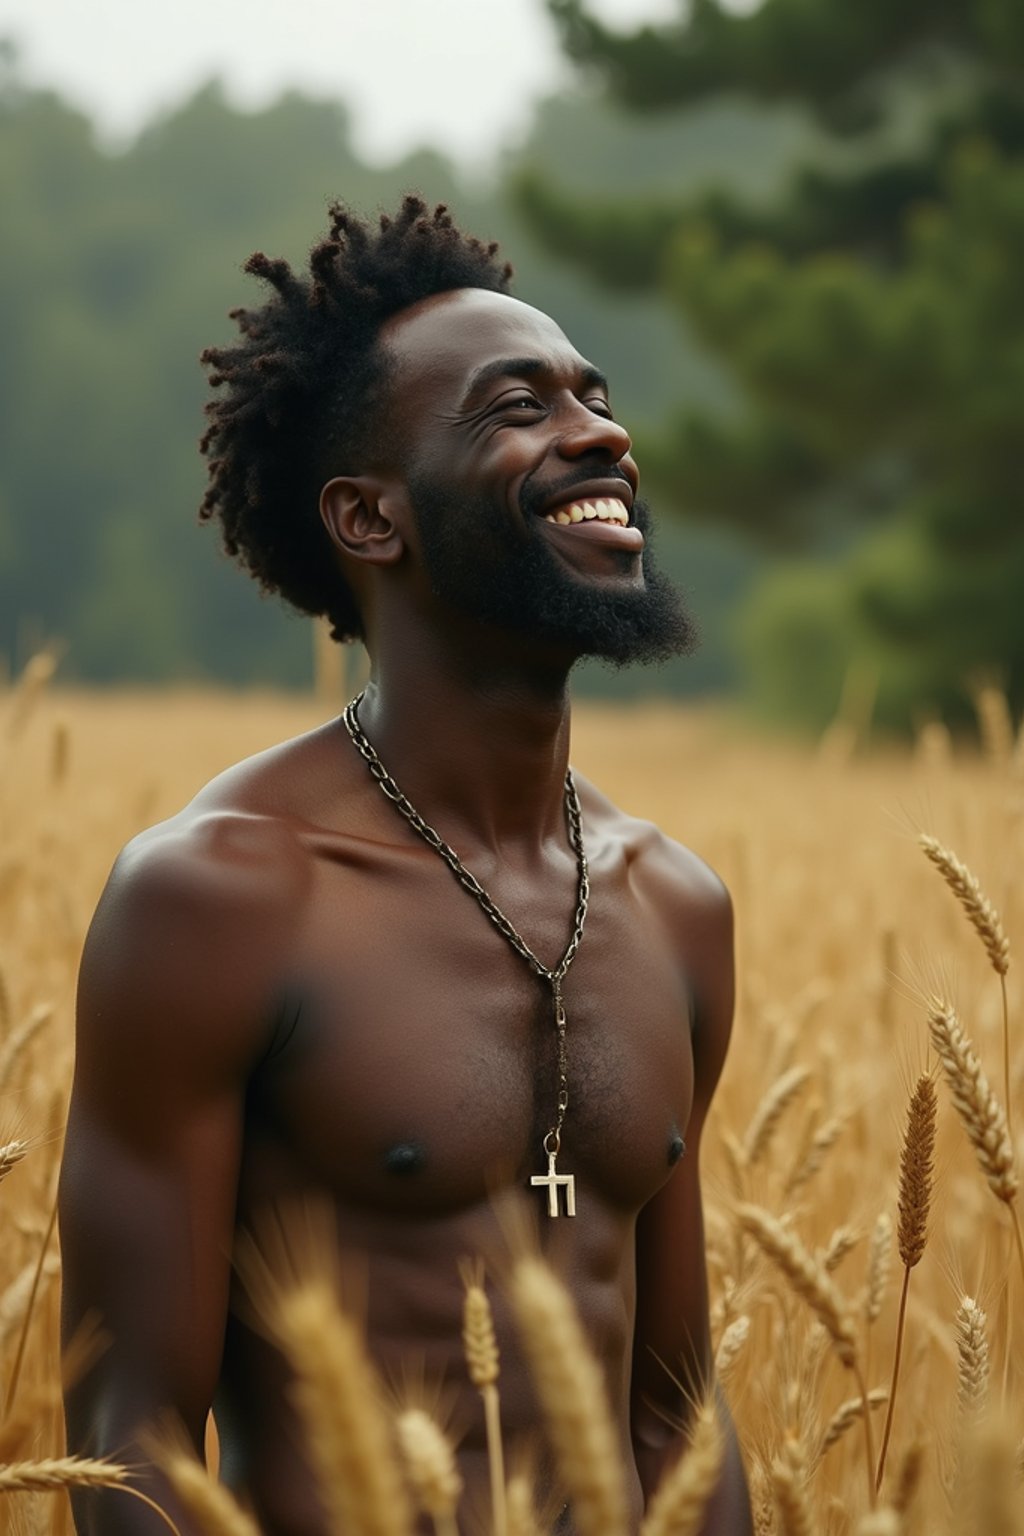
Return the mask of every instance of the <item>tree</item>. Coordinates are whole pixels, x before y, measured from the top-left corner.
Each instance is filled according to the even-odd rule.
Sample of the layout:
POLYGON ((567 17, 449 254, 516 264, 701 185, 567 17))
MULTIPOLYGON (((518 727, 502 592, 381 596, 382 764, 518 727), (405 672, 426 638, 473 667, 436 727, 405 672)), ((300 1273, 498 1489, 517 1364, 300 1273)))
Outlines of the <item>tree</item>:
POLYGON ((548 243, 617 288, 658 289, 728 371, 740 391, 741 410, 681 409, 645 448, 647 468, 695 513, 728 522, 778 546, 830 551, 832 563, 800 583, 789 568, 760 600, 747 628, 761 651, 786 658, 790 687, 773 678, 775 702, 797 710, 809 694, 798 660, 805 653, 822 700, 821 657, 830 656, 837 676, 854 655, 878 665, 883 715, 895 724, 927 710, 963 711, 970 681, 984 672, 1001 677, 1017 707, 1024 705, 1024 535, 1019 468, 1024 425, 1024 20, 1017 0, 767 0, 749 15, 725 12, 715 0, 694 0, 678 24, 622 36, 598 23, 581 0, 548 0, 567 51, 636 113, 693 109, 726 92, 742 92, 763 104, 798 103, 817 128, 813 153, 780 196, 758 204, 711 186, 673 198, 573 202, 536 172, 520 178, 520 203, 548 243), (779 643, 780 625, 803 645, 779 643))

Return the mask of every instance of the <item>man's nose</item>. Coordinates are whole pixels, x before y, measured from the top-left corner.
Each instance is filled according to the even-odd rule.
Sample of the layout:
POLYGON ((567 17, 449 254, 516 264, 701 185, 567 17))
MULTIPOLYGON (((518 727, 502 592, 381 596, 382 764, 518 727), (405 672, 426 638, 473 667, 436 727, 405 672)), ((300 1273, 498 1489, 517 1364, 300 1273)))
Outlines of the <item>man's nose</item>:
POLYGON ((574 400, 567 408, 564 428, 559 441, 559 450, 565 458, 574 459, 597 453, 616 463, 631 452, 631 440, 627 430, 621 424, 590 409, 582 402, 574 400))

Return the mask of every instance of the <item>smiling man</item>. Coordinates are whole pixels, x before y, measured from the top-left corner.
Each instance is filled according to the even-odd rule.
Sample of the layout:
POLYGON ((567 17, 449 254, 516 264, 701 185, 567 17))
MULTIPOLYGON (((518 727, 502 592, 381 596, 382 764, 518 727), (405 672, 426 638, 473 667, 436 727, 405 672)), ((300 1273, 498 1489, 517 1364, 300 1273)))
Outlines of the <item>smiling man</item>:
MULTIPOLYGON (((543 1249, 567 1280, 604 1373, 626 1465, 634 1525, 661 1472, 678 1453, 690 1386, 712 1379, 698 1159, 701 1131, 727 1048, 733 997, 731 910, 723 886, 694 855, 620 810, 569 768, 569 671, 582 656, 654 661, 687 648, 692 630, 673 589, 653 565, 628 434, 614 418, 605 380, 547 316, 512 298, 496 255, 413 198, 373 229, 338 207, 306 277, 258 255, 247 264, 271 289, 263 307, 238 311, 239 345, 210 351, 207 516, 219 519, 227 548, 268 589, 368 645, 372 681, 342 717, 222 773, 176 816, 136 838, 118 859, 90 931, 81 974, 77 1068, 61 1194, 67 1333, 89 1312, 101 1317, 110 1345, 67 1400, 72 1448, 145 1460, 139 1437, 169 1408, 178 1412, 198 1448, 214 1404, 226 1478, 250 1497, 267 1536, 322 1536, 326 1525, 302 1457, 283 1364, 236 1304, 232 1241, 278 1201, 311 1196, 331 1201, 344 1248, 365 1266, 369 1344, 386 1375, 413 1358, 454 1387, 462 1381, 460 1257, 493 1251, 508 1201, 534 1202, 543 1249)), ((530 1437, 537 1421, 531 1387, 499 1299, 503 1419, 508 1443, 530 1437)), ((116 1493, 83 1495, 75 1514, 81 1533, 148 1533, 165 1529, 148 1509, 116 1493)), ((751 1516, 732 1432, 721 1479, 705 1520, 707 1536, 745 1536, 751 1516)), ((484 1501, 487 1451, 473 1392, 460 1405, 466 1515, 484 1501)), ((146 1487, 192 1530, 155 1472, 146 1487)))

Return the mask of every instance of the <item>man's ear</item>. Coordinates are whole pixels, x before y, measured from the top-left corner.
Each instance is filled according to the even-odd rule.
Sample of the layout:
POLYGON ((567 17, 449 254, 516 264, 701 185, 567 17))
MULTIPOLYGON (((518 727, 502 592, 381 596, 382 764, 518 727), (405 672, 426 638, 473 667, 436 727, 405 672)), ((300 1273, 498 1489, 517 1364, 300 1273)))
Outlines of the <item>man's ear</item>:
POLYGON ((321 491, 319 507, 321 518, 333 544, 341 553, 368 563, 382 565, 395 563, 404 552, 405 542, 399 523, 404 499, 395 484, 373 476, 339 476, 328 481, 321 491))

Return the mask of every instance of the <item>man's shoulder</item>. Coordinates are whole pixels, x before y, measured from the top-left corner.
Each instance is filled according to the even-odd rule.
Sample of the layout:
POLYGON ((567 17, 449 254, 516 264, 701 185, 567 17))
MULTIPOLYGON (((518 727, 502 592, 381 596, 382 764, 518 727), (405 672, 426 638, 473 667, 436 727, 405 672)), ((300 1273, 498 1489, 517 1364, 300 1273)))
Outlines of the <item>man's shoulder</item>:
POLYGON ((223 1047, 241 1060, 260 1048, 263 1028, 288 968, 293 936, 309 881, 308 859, 294 830, 282 819, 224 807, 202 807, 196 802, 177 815, 135 836, 118 855, 88 932, 81 968, 78 1009, 80 1030, 97 1030, 107 1039, 169 1030, 193 1041, 214 1031, 223 1047))
POLYGON ((152 903, 161 908, 192 909, 213 920, 253 908, 292 904, 309 877, 310 858, 304 812, 317 798, 317 779, 323 776, 329 726, 322 726, 246 757, 218 773, 177 814, 140 832, 126 844, 116 860, 106 894, 127 894, 133 909, 144 915, 152 903))
POLYGON ((728 889, 715 871, 693 850, 670 836, 652 821, 632 815, 616 805, 591 783, 584 781, 580 785, 582 806, 598 826, 601 843, 614 845, 621 850, 649 895, 665 915, 679 914, 692 921, 696 917, 731 932, 732 904, 728 889))

